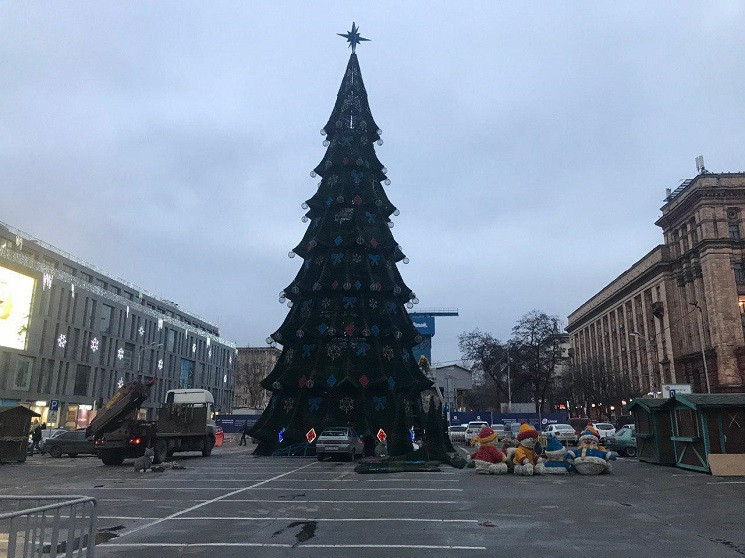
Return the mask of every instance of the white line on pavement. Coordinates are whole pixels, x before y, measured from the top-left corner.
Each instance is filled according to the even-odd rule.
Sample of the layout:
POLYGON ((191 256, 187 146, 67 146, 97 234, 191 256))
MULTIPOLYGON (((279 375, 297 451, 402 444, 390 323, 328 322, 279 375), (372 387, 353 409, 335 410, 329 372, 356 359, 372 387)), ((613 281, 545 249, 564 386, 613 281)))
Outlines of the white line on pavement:
MULTIPOLYGON (((463 500, 268 500, 257 499, 253 500, 224 500, 221 502, 248 502, 274 504, 464 504, 463 500)), ((145 502, 148 500, 141 500, 140 501, 145 502)))
POLYGON ((714 482, 709 482, 705 483, 708 485, 727 484, 745 484, 745 481, 716 481, 714 482))
POLYGON ((137 527, 121 534, 119 538, 133 533, 160 523, 167 520, 175 518, 199 508, 224 499, 230 496, 238 494, 246 490, 256 488, 268 482, 275 480, 292 472, 310 467, 316 463, 309 463, 296 469, 246 487, 232 491, 223 495, 210 500, 205 501, 168 516, 137 527))
MULTIPOLYGON (((100 519, 143 520, 184 521, 219 521, 223 520, 236 521, 275 521, 324 522, 377 522, 381 521, 408 522, 445 523, 478 523, 478 519, 451 519, 429 518, 405 518, 391 517, 385 518, 381 517, 377 518, 321 518, 281 517, 261 516, 257 517, 251 516, 229 516, 169 517, 164 518, 154 517, 139 517, 99 516, 100 519)), ((70 518, 67 516, 61 515, 62 518, 70 518)))
POLYGON ((301 543, 296 545, 279 543, 234 543, 221 542, 217 543, 103 543, 99 546, 111 547, 132 548, 142 548, 153 547, 157 548, 166 547, 177 547, 181 548, 190 547, 254 547, 301 548, 332 548, 363 549, 367 548, 374 549, 410 549, 433 550, 486 550, 486 546, 441 545, 414 545, 392 544, 311 544, 301 543))
POLYGON ((429 488, 399 487, 383 487, 367 488, 363 487, 355 488, 317 488, 295 487, 260 487, 255 490, 269 490, 292 491, 300 490, 305 491, 435 491, 439 492, 446 491, 456 491, 461 492, 464 490, 460 488, 429 488))

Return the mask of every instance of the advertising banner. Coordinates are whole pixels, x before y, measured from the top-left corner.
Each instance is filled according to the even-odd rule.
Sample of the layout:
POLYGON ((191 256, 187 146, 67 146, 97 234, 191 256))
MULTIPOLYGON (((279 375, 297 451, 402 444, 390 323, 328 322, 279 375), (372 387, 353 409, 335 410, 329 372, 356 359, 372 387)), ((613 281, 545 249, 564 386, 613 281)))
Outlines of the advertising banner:
POLYGON ((0 346, 21 350, 25 349, 26 344, 35 279, 4 267, 0 266, 0 346))

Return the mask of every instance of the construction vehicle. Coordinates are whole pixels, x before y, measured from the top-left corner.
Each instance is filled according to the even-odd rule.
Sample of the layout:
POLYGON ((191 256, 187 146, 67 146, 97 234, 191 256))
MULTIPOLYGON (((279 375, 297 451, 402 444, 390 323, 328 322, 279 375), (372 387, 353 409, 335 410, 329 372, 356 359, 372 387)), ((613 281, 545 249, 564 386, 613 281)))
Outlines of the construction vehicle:
POLYGON ((125 459, 141 457, 150 446, 154 451, 154 463, 163 463, 176 452, 191 451, 201 451, 203 456, 209 456, 215 443, 216 428, 213 411, 214 399, 209 391, 198 389, 179 389, 166 391, 165 403, 159 408, 157 420, 151 421, 136 418, 140 407, 147 398, 154 381, 146 384, 135 380, 121 387, 102 408, 87 428, 87 437, 93 437, 97 455, 105 465, 120 465, 125 459))

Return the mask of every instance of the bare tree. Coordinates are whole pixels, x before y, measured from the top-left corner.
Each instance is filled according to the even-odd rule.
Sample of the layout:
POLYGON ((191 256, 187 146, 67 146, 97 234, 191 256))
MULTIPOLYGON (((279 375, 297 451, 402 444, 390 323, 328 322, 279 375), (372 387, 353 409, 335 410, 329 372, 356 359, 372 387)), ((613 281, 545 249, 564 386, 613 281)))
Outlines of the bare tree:
POLYGON ((638 395, 635 391, 630 377, 613 364, 602 359, 592 359, 585 362, 575 363, 570 366, 563 377, 558 391, 563 400, 569 401, 574 408, 581 407, 583 414, 589 414, 594 405, 600 415, 612 416, 611 406, 621 409, 623 400, 627 401, 638 395))
POLYGON ((474 330, 462 333, 459 337, 459 346, 463 359, 472 362, 474 368, 482 373, 484 377, 483 391, 479 394, 473 393, 473 405, 487 405, 499 409, 506 392, 506 368, 507 346, 489 333, 481 332, 478 328, 474 330))
POLYGON ((518 388, 522 385, 529 388, 536 408, 536 412, 542 410, 548 390, 553 385, 556 368, 561 356, 561 352, 557 335, 560 322, 559 318, 534 310, 522 316, 512 330, 513 335, 514 351, 518 357, 518 364, 515 376, 518 388))

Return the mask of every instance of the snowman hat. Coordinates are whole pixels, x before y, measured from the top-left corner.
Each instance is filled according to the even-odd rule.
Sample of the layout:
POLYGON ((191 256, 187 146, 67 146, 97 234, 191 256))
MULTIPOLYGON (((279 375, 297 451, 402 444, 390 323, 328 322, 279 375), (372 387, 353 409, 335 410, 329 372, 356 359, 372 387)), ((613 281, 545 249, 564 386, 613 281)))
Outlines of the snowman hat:
POLYGON ((533 438, 538 439, 538 432, 531 426, 527 423, 523 422, 520 427, 519 432, 517 436, 517 441, 522 441, 528 438, 533 438))
POLYGON ((548 440, 545 449, 546 452, 557 452, 565 449, 563 445, 552 435, 549 435, 547 439, 548 440))
POLYGON ((480 432, 472 439, 471 444, 474 445, 478 442, 482 444, 487 443, 494 441, 497 437, 497 433, 492 429, 487 426, 482 428, 480 432))

